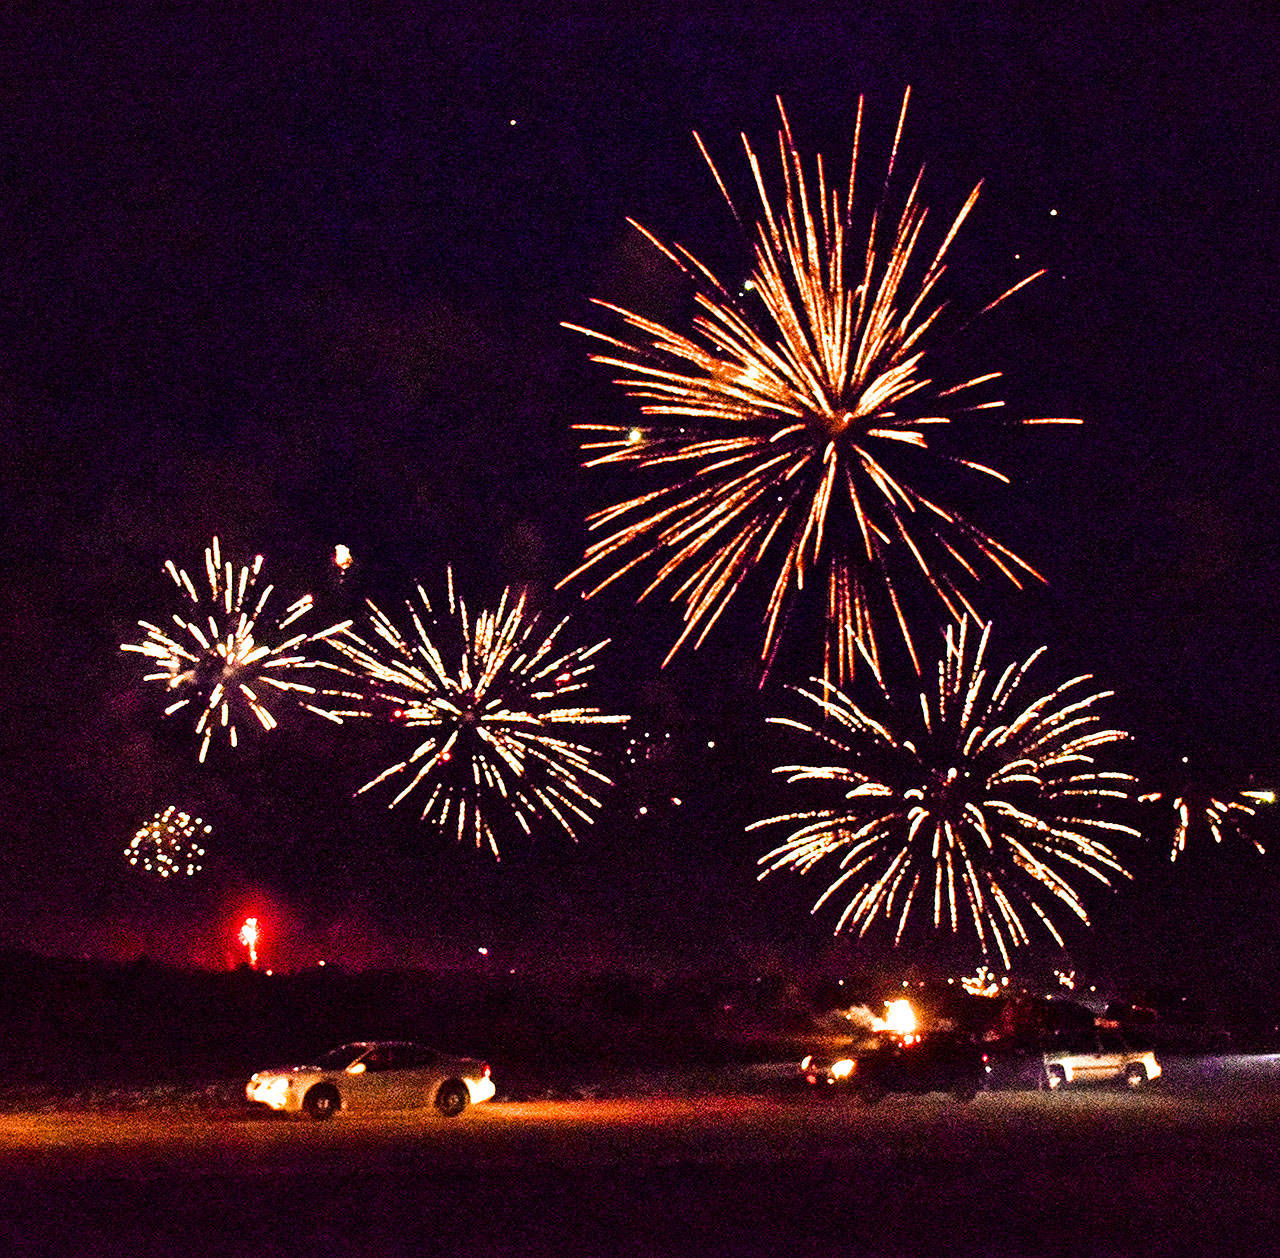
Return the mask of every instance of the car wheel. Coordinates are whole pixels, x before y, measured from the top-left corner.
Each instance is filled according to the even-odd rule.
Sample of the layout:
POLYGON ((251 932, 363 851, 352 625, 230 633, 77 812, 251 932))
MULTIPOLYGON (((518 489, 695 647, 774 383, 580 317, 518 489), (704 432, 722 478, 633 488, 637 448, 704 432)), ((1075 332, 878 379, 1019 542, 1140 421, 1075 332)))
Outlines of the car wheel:
POLYGON ((307 1091, 303 1101, 303 1108, 313 1120, 325 1120, 331 1118, 341 1108, 341 1100, 337 1089, 328 1084, 317 1084, 307 1091))
POLYGON ((1124 1081, 1127 1088, 1134 1091, 1138 1090, 1145 1086, 1148 1081, 1146 1070, 1141 1063, 1135 1062, 1130 1064, 1125 1068, 1124 1081))
POLYGON ((438 1112, 446 1117, 456 1117, 465 1111, 470 1101, 470 1095, 465 1084, 454 1079, 443 1084, 437 1092, 434 1104, 438 1112))
POLYGON ((1046 1077, 1047 1086, 1049 1090, 1060 1090, 1065 1088, 1067 1082, 1065 1072, 1063 1068, 1059 1066, 1051 1066, 1047 1068, 1046 1077))

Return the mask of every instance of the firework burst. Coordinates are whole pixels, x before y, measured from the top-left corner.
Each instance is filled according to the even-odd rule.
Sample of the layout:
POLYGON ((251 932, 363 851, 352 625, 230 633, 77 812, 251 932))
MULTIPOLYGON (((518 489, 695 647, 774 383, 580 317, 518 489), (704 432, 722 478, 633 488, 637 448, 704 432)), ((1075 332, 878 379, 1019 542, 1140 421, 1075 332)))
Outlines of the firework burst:
POLYGON ((201 871, 205 852, 197 840, 202 841, 212 832, 212 826, 174 806, 169 806, 157 814, 136 832, 123 854, 131 866, 164 879, 179 875, 192 876, 201 871))
POLYGON ((200 738, 199 759, 203 764, 214 736, 224 737, 231 748, 238 746, 238 725, 249 716, 268 732, 278 724, 268 701, 285 694, 320 716, 331 715, 313 701, 319 690, 301 679, 312 670, 331 666, 306 655, 307 648, 342 631, 350 622, 332 625, 314 634, 291 629, 314 608, 310 593, 294 601, 274 622, 266 622, 266 608, 275 587, 257 588, 264 560, 261 555, 238 569, 222 558, 217 536, 205 551, 206 589, 200 590, 190 576, 168 559, 164 567, 189 605, 173 615, 171 629, 139 620, 146 635, 142 642, 122 644, 121 650, 141 654, 153 668, 143 680, 159 683, 177 696, 165 709, 166 718, 184 709, 196 712, 195 731, 200 738))
MULTIPOLYGON (((640 598, 667 586, 672 602, 682 602, 684 626, 667 659, 689 641, 699 645, 752 572, 762 570, 770 584, 761 657, 767 673, 789 609, 808 582, 824 591, 824 678, 849 676, 859 654, 878 659, 876 621, 889 613, 919 668, 897 587, 903 572, 924 580, 955 618, 973 611, 967 589, 992 570, 1018 585, 1039 573, 956 511, 920 492, 917 473, 929 460, 1007 480, 990 466, 939 452, 935 437, 1003 404, 982 396, 999 371, 938 383, 927 374, 926 355, 939 338, 945 303, 936 296, 953 239, 976 202, 979 184, 928 254, 919 175, 903 199, 890 205, 893 170, 907 105, 905 95, 882 192, 867 209, 865 232, 853 231, 861 104, 846 187, 829 185, 821 159, 807 172, 780 101, 781 195, 770 193, 750 142, 742 138, 759 200, 749 276, 740 287, 724 284, 690 252, 632 224, 694 282, 697 311, 687 334, 600 300, 595 303, 623 321, 628 332, 617 336, 573 324, 564 325, 608 347, 592 359, 621 371, 615 382, 642 404, 640 425, 582 424, 584 467, 621 467, 655 475, 655 487, 592 515, 588 526, 600 535, 564 583, 590 576, 589 597, 634 569, 657 568, 640 598)), ((697 134, 700 151, 740 226, 746 224, 697 134)), ((979 312, 985 314, 1040 272, 1020 280, 979 312)), ((1018 423, 1079 423, 1041 417, 1018 423)))
POLYGON ((837 754, 835 764, 779 766, 789 783, 831 784, 844 797, 833 806, 768 818, 749 829, 786 825, 791 831, 785 842, 762 857, 763 877, 784 867, 804 873, 820 864, 835 863, 839 872, 814 905, 814 912, 842 893, 849 896, 835 929, 854 928, 862 935, 878 920, 896 923, 896 944, 914 913, 931 911, 935 930, 948 921, 953 934, 971 925, 985 955, 997 950, 1007 967, 1011 948, 1028 942, 1028 911, 1061 944, 1049 911, 1063 907, 1085 923, 1089 921, 1072 879, 1082 875, 1109 886, 1113 876, 1129 876, 1108 845, 1113 836, 1137 837, 1137 830, 1100 815, 1109 802, 1132 800, 1132 776, 1095 767, 1095 752, 1128 736, 1105 725, 1095 709, 1112 692, 1091 692, 1087 675, 1076 677, 1043 696, 1024 699, 1024 678, 1044 648, 993 678, 985 661, 989 630, 977 634, 966 620, 947 632, 945 652, 938 665, 936 691, 905 707, 895 705, 878 673, 882 720, 860 708, 842 690, 819 680, 798 692, 819 710, 816 723, 773 717, 774 723, 800 730, 837 754))
POLYGON ((600 807, 599 792, 612 783, 598 765, 601 753, 577 739, 589 727, 627 722, 627 716, 607 715, 583 700, 594 657, 608 642, 584 648, 563 648, 558 640, 567 620, 544 633, 537 617, 528 614, 526 596, 504 592, 496 609, 470 616, 448 572, 446 614, 437 615, 421 585, 416 588, 418 601, 406 600, 406 631, 370 602, 370 633, 364 638, 349 630, 332 641, 362 679, 367 698, 357 707, 336 712, 337 717, 389 715, 419 739, 411 752, 362 787, 359 794, 393 778, 400 787, 388 807, 394 807, 415 791, 426 796, 420 817, 499 857, 498 815, 510 818, 529 836, 536 821, 548 817, 573 839, 580 824, 592 822, 600 807))

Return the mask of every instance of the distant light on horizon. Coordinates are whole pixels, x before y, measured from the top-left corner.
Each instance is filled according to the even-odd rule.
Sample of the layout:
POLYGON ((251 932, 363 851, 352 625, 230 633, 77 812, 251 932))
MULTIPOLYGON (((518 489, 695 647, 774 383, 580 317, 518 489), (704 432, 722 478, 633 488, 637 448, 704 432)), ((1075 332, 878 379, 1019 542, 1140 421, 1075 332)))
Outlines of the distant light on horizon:
POLYGON ((246 947, 248 955, 248 961, 251 968, 256 969, 258 961, 257 945, 259 940, 259 922, 257 916, 252 916, 245 919, 241 927, 238 938, 240 943, 246 947))

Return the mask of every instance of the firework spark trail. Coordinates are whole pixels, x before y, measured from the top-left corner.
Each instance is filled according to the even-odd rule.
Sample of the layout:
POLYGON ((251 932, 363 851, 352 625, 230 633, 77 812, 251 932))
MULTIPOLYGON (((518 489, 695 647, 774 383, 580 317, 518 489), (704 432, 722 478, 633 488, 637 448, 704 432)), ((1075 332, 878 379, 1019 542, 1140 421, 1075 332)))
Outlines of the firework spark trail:
POLYGON ((1178 792, 1148 792, 1139 797, 1143 803, 1166 801, 1171 804, 1175 819, 1170 861, 1174 862, 1186 850, 1188 839, 1202 823, 1216 844, 1221 845, 1227 832, 1246 837, 1259 854, 1265 854, 1266 848, 1255 836, 1245 834, 1246 820, 1257 816, 1257 810, 1246 791, 1232 797, 1186 791, 1178 792))
POLYGON ((1104 724, 1095 708, 1113 692, 1089 692, 1084 674, 1031 701, 1023 699, 1024 678, 1044 648, 994 677, 985 661, 990 628, 977 634, 968 620, 948 630, 934 695, 922 691, 917 704, 898 706, 873 667, 884 717, 878 720, 835 686, 815 677, 812 689, 792 688, 819 711, 814 723, 778 716, 771 721, 812 737, 834 754, 835 764, 781 765, 774 770, 792 784, 831 784, 843 796, 834 806, 770 817, 748 828, 789 827, 787 840, 760 858, 761 878, 784 868, 805 873, 822 863, 835 862, 838 872, 814 905, 815 912, 843 891, 848 897, 835 929, 854 928, 862 935, 878 920, 896 919, 895 944, 923 900, 931 903, 934 929, 947 922, 953 934, 971 924, 985 955, 997 950, 1007 966, 1012 948, 1029 942, 1027 910, 1060 945, 1063 941, 1049 910, 1063 907, 1086 924, 1089 919, 1072 879, 1078 873, 1109 886, 1113 876, 1130 876, 1108 845, 1116 836, 1138 838, 1137 830, 1100 815, 1110 801, 1132 801, 1134 777, 1096 767, 1094 753, 1128 737, 1104 724))
POLYGON ((186 571, 167 560, 164 568, 191 606, 186 613, 172 614, 172 629, 141 620, 137 624, 147 632, 143 642, 122 644, 121 650, 141 654, 156 667, 142 680, 160 683, 179 696, 164 711, 166 717, 192 706, 198 712, 194 729, 200 737, 199 761, 203 764, 216 731, 220 730, 231 748, 238 746, 238 722, 251 713, 263 730, 275 729, 277 720, 267 703, 268 692, 290 695, 306 709, 332 720, 325 708, 311 701, 320 691, 299 679, 300 674, 332 666, 308 656, 305 649, 342 631, 350 622, 336 623, 316 633, 298 631, 277 639, 311 611, 315 602, 309 593, 296 600, 265 630, 260 626, 275 586, 256 587, 264 563, 261 554, 238 570, 222 557, 217 536, 205 551, 206 590, 202 593, 186 571))
MULTIPOLYGON (((846 193, 829 184, 820 158, 810 179, 781 104, 778 143, 784 181, 780 201, 771 194, 750 141, 742 137, 760 206, 749 277, 737 295, 690 252, 632 224, 695 283, 697 312, 688 335, 603 300, 594 302, 627 326, 619 336, 569 323, 563 325, 607 347, 592 359, 620 371, 615 382, 641 403, 644 424, 580 423, 586 467, 613 466, 658 473, 663 484, 593 514, 588 527, 601 534, 562 585, 591 576, 583 593, 590 598, 635 568, 656 567, 640 598, 664 586, 683 607, 684 626, 667 659, 688 642, 700 645, 753 570, 766 570, 771 580, 761 657, 765 673, 774 660, 788 612, 813 572, 825 588, 826 628, 823 676, 847 678, 861 654, 878 660, 877 619, 889 609, 914 662, 917 656, 895 585, 900 568, 922 577, 954 618, 974 611, 965 587, 978 582, 981 568, 993 568, 1017 585, 1039 573, 966 519, 916 489, 903 454, 915 453, 1007 481, 1001 473, 974 460, 944 455, 929 443, 932 432, 1003 404, 974 393, 1000 376, 992 370, 940 387, 923 372, 946 303, 935 298, 953 239, 978 199, 975 187, 928 262, 921 262, 926 211, 916 178, 895 216, 889 206, 891 180, 907 104, 905 94, 885 182, 863 237, 850 231, 861 126, 861 101, 846 193)), ((700 138, 698 145, 738 224, 746 223, 700 138)), ((984 314, 1037 276, 1030 274, 985 306, 984 314)), ((1018 423, 1079 423, 1074 419, 1036 418, 1018 423)))
POLYGON ((406 600, 407 632, 370 601, 370 632, 363 638, 352 629, 331 640, 361 678, 367 697, 355 707, 333 711, 337 717, 373 717, 388 712, 420 738, 409 754, 360 788, 361 794, 400 774, 404 780, 388 807, 394 807, 415 791, 427 794, 421 817, 499 857, 498 815, 512 819, 527 836, 538 819, 548 816, 573 839, 580 823, 592 823, 601 806, 600 791, 612 783, 598 765, 602 753, 578 741, 579 731, 594 726, 625 723, 629 717, 605 714, 582 699, 595 656, 607 643, 565 649, 557 642, 567 620, 544 633, 537 617, 528 614, 525 596, 505 591, 496 609, 470 617, 448 571, 447 614, 437 616, 420 584, 417 602, 406 600))

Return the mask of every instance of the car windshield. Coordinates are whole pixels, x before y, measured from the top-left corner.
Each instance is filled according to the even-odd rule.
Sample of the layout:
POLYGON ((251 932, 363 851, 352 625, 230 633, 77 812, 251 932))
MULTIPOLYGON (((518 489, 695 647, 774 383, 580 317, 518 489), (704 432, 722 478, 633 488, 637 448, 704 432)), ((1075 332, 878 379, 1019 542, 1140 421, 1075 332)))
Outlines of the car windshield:
POLYGON ((344 1070, 367 1052, 369 1046, 364 1044, 348 1044, 332 1050, 321 1056, 316 1065, 325 1070, 344 1070))

